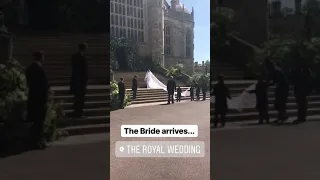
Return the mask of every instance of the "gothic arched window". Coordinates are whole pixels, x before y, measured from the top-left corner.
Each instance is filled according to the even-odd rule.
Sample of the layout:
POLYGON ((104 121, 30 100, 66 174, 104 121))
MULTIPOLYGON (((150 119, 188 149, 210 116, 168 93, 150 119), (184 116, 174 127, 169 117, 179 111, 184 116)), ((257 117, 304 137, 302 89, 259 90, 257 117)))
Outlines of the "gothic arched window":
POLYGON ((186 57, 191 57, 192 55, 192 35, 190 31, 189 30, 186 34, 186 57))

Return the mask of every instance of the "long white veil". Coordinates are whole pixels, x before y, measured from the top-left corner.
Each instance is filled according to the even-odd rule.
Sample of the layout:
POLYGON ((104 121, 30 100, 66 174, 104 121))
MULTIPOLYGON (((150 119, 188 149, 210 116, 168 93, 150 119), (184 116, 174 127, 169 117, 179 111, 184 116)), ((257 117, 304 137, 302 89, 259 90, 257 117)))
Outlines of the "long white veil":
POLYGON ((145 78, 146 83, 147 81, 147 88, 154 89, 162 89, 166 91, 167 91, 167 87, 160 81, 155 77, 153 73, 149 70, 150 71, 147 71, 145 78))
MULTIPOLYGON (((230 101, 230 99, 228 99, 228 108, 230 109, 234 109, 239 111, 240 113, 243 109, 254 108, 256 104, 256 98, 255 94, 249 93, 247 92, 255 89, 255 85, 257 84, 252 84, 246 89, 238 96, 237 97, 233 97, 230 101)), ((213 104, 215 100, 214 96, 212 96, 210 101, 211 101, 213 104)))
MULTIPOLYGON (((162 82, 158 80, 154 74, 149 70, 148 70, 145 77, 145 81, 147 82, 147 88, 152 89, 164 89, 162 90, 167 91, 167 86, 162 83, 162 82)), ((190 88, 188 88, 188 89, 181 93, 181 96, 187 97, 185 96, 190 96, 190 91, 189 93, 190 88)), ((176 96, 176 91, 175 94, 176 96)))

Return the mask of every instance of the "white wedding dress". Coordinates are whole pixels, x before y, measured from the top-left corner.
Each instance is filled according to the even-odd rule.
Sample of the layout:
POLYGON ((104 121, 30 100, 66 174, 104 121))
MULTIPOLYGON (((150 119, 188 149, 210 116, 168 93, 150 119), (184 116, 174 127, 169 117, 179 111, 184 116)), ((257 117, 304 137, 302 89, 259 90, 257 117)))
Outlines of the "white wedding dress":
MULTIPOLYGON (((239 111, 240 113, 243 109, 254 108, 255 108, 256 104, 256 98, 255 94, 251 93, 248 93, 248 91, 256 89, 255 88, 256 84, 252 84, 254 85, 251 85, 246 89, 238 96, 237 97, 233 97, 230 101, 230 99, 228 99, 228 108, 230 109, 234 109, 239 111)), ((215 99, 214 97, 215 96, 211 97, 211 102, 214 103, 215 99)))
MULTIPOLYGON (((164 89, 162 90, 167 91, 167 86, 165 85, 155 77, 153 73, 149 70, 150 71, 147 71, 145 78, 146 83, 147 81, 147 88, 150 89, 164 89)), ((190 96, 190 88, 189 88, 180 94, 182 95, 180 96, 187 97, 185 96, 190 96)), ((176 96, 176 91, 175 94, 176 96)))

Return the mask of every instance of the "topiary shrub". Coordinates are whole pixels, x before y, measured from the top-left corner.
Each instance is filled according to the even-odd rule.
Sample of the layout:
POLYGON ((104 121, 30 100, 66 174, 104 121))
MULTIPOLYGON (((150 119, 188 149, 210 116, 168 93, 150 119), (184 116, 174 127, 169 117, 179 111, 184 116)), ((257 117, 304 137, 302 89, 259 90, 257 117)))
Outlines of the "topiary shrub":
MULTIPOLYGON (((118 86, 116 81, 112 81, 111 83, 110 81, 110 106, 111 110, 115 110, 119 109, 119 101, 118 97, 119 91, 118 86)), ((126 93, 124 102, 124 106, 128 106, 130 103, 130 98, 128 94, 126 93)))

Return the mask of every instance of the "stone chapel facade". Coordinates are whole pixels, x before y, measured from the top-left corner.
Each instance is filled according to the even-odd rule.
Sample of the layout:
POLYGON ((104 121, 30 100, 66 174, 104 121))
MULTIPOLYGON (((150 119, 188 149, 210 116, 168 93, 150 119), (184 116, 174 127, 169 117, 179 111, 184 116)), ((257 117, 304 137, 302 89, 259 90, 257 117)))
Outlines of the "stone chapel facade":
POLYGON ((132 39, 139 43, 139 54, 152 57, 155 60, 160 60, 166 68, 173 66, 178 63, 184 64, 186 69, 189 74, 193 74, 194 54, 194 10, 189 10, 178 0, 172 0, 168 2, 165 0, 110 0, 110 20, 111 36, 118 37, 124 37, 132 39))

